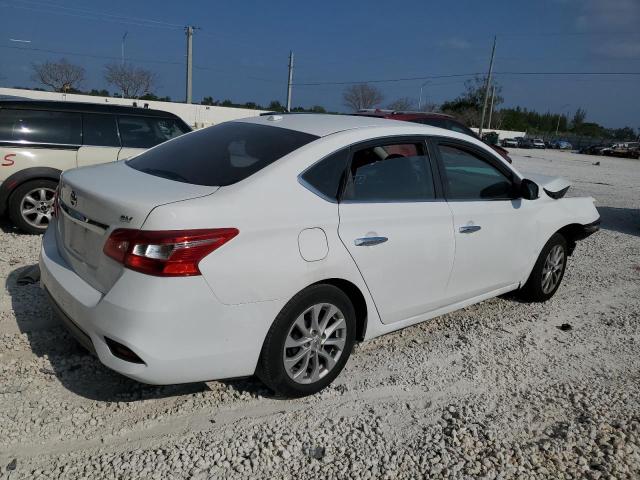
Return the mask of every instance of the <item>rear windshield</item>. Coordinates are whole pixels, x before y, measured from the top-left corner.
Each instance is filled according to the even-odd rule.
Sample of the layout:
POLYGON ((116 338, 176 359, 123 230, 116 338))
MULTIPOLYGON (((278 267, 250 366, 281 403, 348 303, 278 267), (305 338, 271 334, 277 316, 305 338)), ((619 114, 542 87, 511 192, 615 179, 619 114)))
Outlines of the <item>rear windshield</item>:
POLYGON ((186 183, 209 186, 224 186, 233 184, 246 178, 293 151, 320 137, 309 134, 282 128, 239 122, 228 122, 183 136, 163 144, 128 161, 128 165, 137 170, 157 176, 186 183))

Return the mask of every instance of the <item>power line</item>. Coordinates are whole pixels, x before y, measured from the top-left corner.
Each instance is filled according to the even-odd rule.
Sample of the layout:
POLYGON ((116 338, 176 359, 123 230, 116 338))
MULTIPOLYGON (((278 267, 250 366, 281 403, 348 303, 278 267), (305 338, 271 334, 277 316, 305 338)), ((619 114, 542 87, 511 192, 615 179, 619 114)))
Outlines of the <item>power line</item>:
POLYGON ((42 3, 23 0, 21 4, 2 2, 1 5, 13 8, 23 9, 43 13, 48 13, 93 20, 108 21, 127 25, 131 25, 154 28, 175 29, 182 29, 183 25, 172 24, 155 20, 142 18, 135 18, 98 12, 94 12, 83 9, 75 9, 46 3, 42 3), (75 11, 80 13, 73 13, 75 11))
MULTIPOLYGON (((91 58, 115 60, 121 60, 121 57, 112 56, 95 54, 89 54, 74 52, 45 49, 33 47, 24 47, 0 45, 0 48, 18 50, 25 50, 64 55, 86 57, 91 58)), ((145 59, 130 58, 127 60, 142 63, 151 63, 175 65, 184 65, 185 62, 168 61, 145 59)))
MULTIPOLYGON (((2 49, 23 50, 62 55, 83 57, 99 59, 114 60, 121 61, 121 57, 106 55, 92 54, 46 49, 31 47, 24 47, 5 45, 0 45, 2 49)), ((168 61, 137 58, 126 58, 129 63, 149 63, 156 64, 175 65, 183 67, 186 65, 186 61, 168 61)), ((209 70, 214 71, 219 74, 234 75, 238 72, 232 72, 228 70, 221 70, 219 66, 203 65, 195 65, 194 63, 193 68, 199 70, 209 70)), ((250 76, 246 78, 263 82, 281 83, 280 80, 262 78, 250 76)), ((239 66, 242 68, 249 68, 246 66, 239 66)))
MULTIPOLYGON (((414 81, 441 78, 470 77, 485 75, 485 72, 475 72, 473 73, 439 75, 433 75, 387 79, 376 79, 343 81, 329 81, 315 82, 295 83, 294 86, 309 86, 332 85, 345 85, 365 83, 385 83, 414 81)), ((531 75, 544 76, 560 76, 564 75, 575 76, 639 76, 640 72, 512 72, 506 71, 504 72, 494 72, 493 75, 512 76, 527 76, 531 75)))

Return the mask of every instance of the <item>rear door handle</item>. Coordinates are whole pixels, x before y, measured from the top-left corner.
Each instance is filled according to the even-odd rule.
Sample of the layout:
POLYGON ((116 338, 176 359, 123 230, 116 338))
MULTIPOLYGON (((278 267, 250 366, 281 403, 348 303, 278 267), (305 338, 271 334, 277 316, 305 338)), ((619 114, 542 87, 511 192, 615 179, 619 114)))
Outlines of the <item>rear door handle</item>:
POLYGON ((372 237, 363 237, 355 239, 354 242, 355 246, 371 246, 380 244, 385 242, 389 239, 386 237, 370 236, 372 237))
POLYGON ((474 225, 465 225, 467 226, 463 226, 459 227, 459 232, 462 233, 472 233, 480 230, 482 226, 474 225))

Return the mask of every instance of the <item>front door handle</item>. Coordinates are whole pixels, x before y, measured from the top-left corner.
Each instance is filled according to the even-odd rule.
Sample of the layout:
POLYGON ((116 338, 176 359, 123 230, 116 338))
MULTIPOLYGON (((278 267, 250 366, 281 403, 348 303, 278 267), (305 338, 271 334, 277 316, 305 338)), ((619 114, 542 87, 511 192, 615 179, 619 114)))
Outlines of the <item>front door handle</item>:
POLYGON ((373 236, 369 237, 363 237, 355 239, 354 242, 355 246, 371 246, 380 244, 385 242, 389 239, 386 237, 373 236))
POLYGON ((480 230, 482 226, 474 225, 465 225, 467 226, 462 226, 459 228, 459 232, 462 233, 472 233, 480 230))

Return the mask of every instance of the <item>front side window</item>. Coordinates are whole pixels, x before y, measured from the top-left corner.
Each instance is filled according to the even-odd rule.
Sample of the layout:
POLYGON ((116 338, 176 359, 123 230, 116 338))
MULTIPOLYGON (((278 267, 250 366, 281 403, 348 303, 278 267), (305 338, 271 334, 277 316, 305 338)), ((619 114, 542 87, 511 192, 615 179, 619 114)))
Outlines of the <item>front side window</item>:
POLYGON ((9 109, 2 108, 0 112, 0 141, 27 142, 51 144, 81 145, 81 117, 79 113, 41 110, 9 109))
POLYGON ((371 202, 380 201, 386 202, 393 201, 421 201, 434 199, 435 195, 433 179, 428 158, 423 143, 398 143, 370 147, 355 151, 353 155, 344 195, 343 200, 371 202))
POLYGON ((444 173, 446 181, 447 198, 451 199, 474 200, 508 199, 512 198, 513 185, 510 179, 498 169, 474 153, 457 147, 446 145, 439 145, 440 154, 444 168, 444 173))
POLYGON ((242 180, 297 149, 317 139, 317 136, 297 131, 277 127, 240 122, 227 122, 182 136, 135 157, 126 163, 133 168, 157 176, 187 183, 210 186, 221 186, 230 185, 242 180))
POLYGON ((115 116, 106 114, 83 114, 83 144, 90 146, 120 147, 120 142, 118 135, 115 116))
POLYGON ((169 118, 162 118, 135 116, 118 116, 118 124, 123 147, 136 148, 150 148, 171 139, 188 132, 184 124, 175 119, 169 118))

